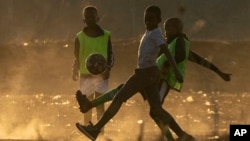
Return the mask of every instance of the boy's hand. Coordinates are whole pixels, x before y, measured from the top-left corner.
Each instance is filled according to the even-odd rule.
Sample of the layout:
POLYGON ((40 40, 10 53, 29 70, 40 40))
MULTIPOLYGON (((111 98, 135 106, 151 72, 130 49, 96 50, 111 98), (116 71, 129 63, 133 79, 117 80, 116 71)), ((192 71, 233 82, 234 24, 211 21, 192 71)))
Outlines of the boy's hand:
POLYGON ((80 64, 79 66, 79 61, 80 60, 76 59, 73 61, 72 70, 72 78, 75 82, 76 81, 79 79, 79 68, 80 64))
POLYGON ((225 81, 230 81, 231 79, 231 77, 230 77, 232 74, 225 73, 220 71, 219 74, 220 77, 225 81))
POLYGON ((179 83, 183 83, 184 79, 183 81, 183 77, 179 72, 175 72, 175 76, 179 83))
POLYGON ((105 80, 109 78, 110 76, 110 68, 106 68, 104 72, 102 74, 103 79, 105 80))
POLYGON ((75 82, 76 81, 79 79, 79 75, 78 71, 74 70, 72 72, 72 78, 75 82))

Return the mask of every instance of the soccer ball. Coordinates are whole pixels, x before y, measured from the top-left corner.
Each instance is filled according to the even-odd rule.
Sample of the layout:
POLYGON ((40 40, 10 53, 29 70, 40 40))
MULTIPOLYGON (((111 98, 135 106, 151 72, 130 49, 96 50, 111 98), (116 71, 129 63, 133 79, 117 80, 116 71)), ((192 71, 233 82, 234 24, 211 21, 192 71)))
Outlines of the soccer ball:
POLYGON ((98 53, 92 53, 94 54, 90 54, 86 59, 85 62, 85 66, 90 73, 96 75, 100 74, 100 73, 104 72, 104 71, 106 68, 107 61, 106 60, 103 55, 102 55, 98 53))

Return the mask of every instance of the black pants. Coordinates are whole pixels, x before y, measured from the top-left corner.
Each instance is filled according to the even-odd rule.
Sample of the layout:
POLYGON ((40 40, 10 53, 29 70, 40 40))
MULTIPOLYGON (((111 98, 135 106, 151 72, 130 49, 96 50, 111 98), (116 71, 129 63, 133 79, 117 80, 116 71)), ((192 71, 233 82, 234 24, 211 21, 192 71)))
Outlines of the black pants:
POLYGON ((171 117, 171 115, 162 108, 160 98, 158 92, 159 94, 159 83, 160 73, 157 67, 150 67, 152 68, 140 69, 136 69, 134 74, 133 74, 119 91, 106 111, 103 116, 95 126, 96 128, 100 129, 117 113, 121 106, 123 102, 124 102, 131 97, 137 93, 142 91, 145 92, 144 95, 148 101, 148 102, 150 106, 150 115, 158 119, 162 124, 164 126, 170 122, 171 122, 169 116, 171 117))

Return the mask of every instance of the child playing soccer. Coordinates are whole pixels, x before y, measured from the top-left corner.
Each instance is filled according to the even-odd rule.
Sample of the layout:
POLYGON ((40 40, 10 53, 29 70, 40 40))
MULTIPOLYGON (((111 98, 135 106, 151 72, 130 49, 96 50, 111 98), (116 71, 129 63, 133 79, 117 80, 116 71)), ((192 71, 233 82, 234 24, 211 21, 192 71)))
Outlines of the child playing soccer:
POLYGON ((149 6, 145 11, 144 16, 144 20, 146 28, 146 31, 141 40, 138 52, 138 66, 135 72, 121 88, 117 93, 109 107, 106 111, 103 116, 95 125, 91 124, 87 126, 84 126, 79 123, 76 123, 77 128, 85 135, 92 140, 96 139, 99 133, 101 128, 117 113, 121 106, 123 102, 124 102, 138 92, 143 92, 142 94, 147 100, 150 106, 150 116, 156 118, 153 120, 157 120, 159 126, 163 131, 168 130, 168 125, 176 134, 180 140, 185 141, 194 140, 194 138, 182 130, 170 114, 162 108, 158 92, 159 92, 158 86, 160 75, 159 69, 157 67, 156 60, 160 49, 167 57, 173 69, 176 78, 179 82, 183 82, 183 79, 177 68, 176 64, 166 46, 166 44, 161 32, 160 28, 158 28, 158 25, 161 21, 161 10, 156 6, 149 6))
MULTIPOLYGON (((74 52, 75 58, 72 70, 73 73, 72 78, 75 81, 80 78, 80 88, 81 92, 88 96, 91 99, 99 96, 106 92, 108 88, 108 83, 110 72, 110 70, 113 65, 114 60, 113 56, 112 47, 110 36, 110 32, 101 28, 97 23, 99 19, 98 15, 97 8, 93 6, 88 6, 83 9, 83 21, 86 25, 77 35, 75 42, 75 47, 74 52), (102 74, 98 75, 92 75, 85 67, 85 61, 88 56, 93 53, 98 53, 104 56, 107 60, 107 68, 102 74), (78 74, 80 70, 80 75, 78 74)), ((104 112, 104 104, 100 104, 100 105, 96 107, 97 113, 97 120, 101 117, 104 112)), ((84 114, 84 120, 86 124, 91 120, 92 114, 90 110, 89 112, 84 114)))
MULTIPOLYGON (((189 45, 189 41, 187 37, 183 32, 183 22, 178 18, 169 18, 171 19, 167 19, 164 23, 165 35, 167 39, 168 47, 177 64, 179 70, 182 74, 183 77, 185 77, 185 72, 187 60, 194 62, 207 68, 214 71, 215 72, 226 81, 230 81, 230 76, 231 74, 224 73, 218 69, 215 65, 209 62, 192 51, 190 50, 189 45)), ((160 96, 163 101, 171 88, 179 92, 181 91, 183 84, 183 83, 178 82, 175 78, 173 74, 173 70, 169 63, 168 58, 163 54, 162 54, 158 57, 157 62, 158 66, 160 69, 162 74, 161 83, 162 88, 160 92, 160 96), (165 90, 163 90, 164 88, 165 86, 165 90)))

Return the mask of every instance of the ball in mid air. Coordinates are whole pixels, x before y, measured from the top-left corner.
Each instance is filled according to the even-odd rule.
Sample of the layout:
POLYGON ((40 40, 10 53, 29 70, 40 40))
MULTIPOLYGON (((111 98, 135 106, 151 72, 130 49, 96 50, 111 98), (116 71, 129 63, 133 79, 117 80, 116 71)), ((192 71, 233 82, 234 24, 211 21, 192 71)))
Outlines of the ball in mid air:
POLYGON ((86 66, 85 66, 90 73, 96 75, 101 74, 106 68, 107 62, 103 55, 102 55, 98 53, 95 53, 91 54, 86 58, 85 63, 86 66))

